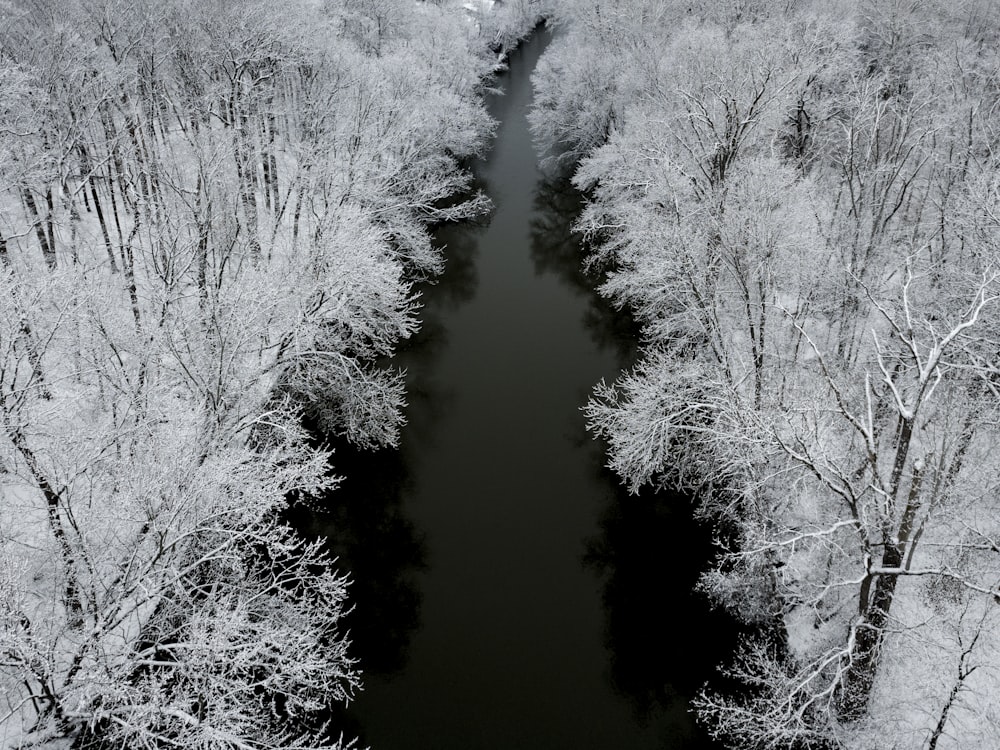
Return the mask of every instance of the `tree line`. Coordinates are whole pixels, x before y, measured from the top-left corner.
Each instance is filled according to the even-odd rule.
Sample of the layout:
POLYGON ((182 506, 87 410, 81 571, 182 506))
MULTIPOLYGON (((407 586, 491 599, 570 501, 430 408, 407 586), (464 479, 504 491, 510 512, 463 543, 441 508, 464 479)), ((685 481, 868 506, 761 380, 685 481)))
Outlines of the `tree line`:
POLYGON ((445 261, 429 236, 431 225, 478 215, 489 201, 472 190, 465 162, 484 148, 494 129, 480 98, 496 60, 488 45, 509 43, 529 28, 536 8, 530 2, 510 3, 476 19, 451 0, 333 0, 289 3, 170 0, 11 0, 0 11, 0 493, 0 736, 4 747, 37 746, 61 739, 82 747, 286 748, 345 747, 353 744, 321 720, 329 706, 352 698, 361 677, 338 621, 347 606, 347 580, 318 544, 307 543, 280 521, 286 499, 336 485, 328 453, 302 430, 301 415, 361 447, 395 444, 405 399, 401 374, 378 363, 418 326, 416 282, 435 277, 445 261))
POLYGON ((1000 502, 996 451, 1000 405, 1000 180, 1000 28, 990 3, 977 0, 919 3, 897 0, 653 2, 563 0, 555 18, 564 27, 535 72, 534 134, 555 163, 575 166, 574 182, 589 198, 577 228, 589 242, 588 266, 602 275, 601 291, 643 325, 642 358, 615 382, 599 384, 585 410, 592 432, 608 440, 609 463, 634 490, 643 485, 683 487, 699 499, 697 512, 717 528, 720 555, 699 585, 709 597, 758 627, 725 670, 747 686, 738 696, 705 687, 695 707, 712 734, 735 748, 935 748, 997 745, 1000 723, 993 697, 1000 686, 1000 502))

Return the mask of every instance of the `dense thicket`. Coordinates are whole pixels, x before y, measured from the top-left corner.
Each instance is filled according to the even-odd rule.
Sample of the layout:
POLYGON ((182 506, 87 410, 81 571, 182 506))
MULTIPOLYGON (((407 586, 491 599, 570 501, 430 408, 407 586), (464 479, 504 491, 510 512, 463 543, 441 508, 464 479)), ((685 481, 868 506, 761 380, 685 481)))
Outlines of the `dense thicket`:
POLYGON ((702 514, 726 530, 720 565, 703 576, 703 589, 721 604, 782 637, 749 639, 732 671, 752 689, 739 699, 703 692, 697 709, 713 731, 736 747, 944 748, 1000 745, 996 696, 1000 664, 1000 508, 998 463, 1000 272, 1000 29, 992 3, 877 0, 676 3, 657 0, 564 0, 563 31, 540 62, 533 127, 556 160, 581 160, 575 180, 591 199, 579 225, 594 249, 589 263, 606 273, 603 291, 643 323, 644 354, 640 363, 613 384, 600 384, 586 410, 592 429, 610 442, 610 463, 630 485, 681 485, 699 493, 702 514))
POLYGON ((509 40, 532 19, 532 2, 511 3, 489 20, 472 18, 458 3, 387 0, 300 2, 157 0, 15 0, 0 6, 0 603, 0 744, 6 747, 63 737, 115 747, 247 748, 340 746, 335 728, 317 726, 313 718, 356 691, 360 678, 338 625, 347 586, 316 545, 305 544, 277 520, 286 496, 330 485, 326 452, 308 446, 298 424, 304 408, 327 430, 363 446, 394 444, 402 418, 403 392, 400 374, 374 365, 417 326, 414 282, 437 274, 444 260, 429 240, 428 225, 476 215, 487 200, 471 193, 462 161, 481 150, 493 130, 478 95, 494 62, 488 43, 509 40))

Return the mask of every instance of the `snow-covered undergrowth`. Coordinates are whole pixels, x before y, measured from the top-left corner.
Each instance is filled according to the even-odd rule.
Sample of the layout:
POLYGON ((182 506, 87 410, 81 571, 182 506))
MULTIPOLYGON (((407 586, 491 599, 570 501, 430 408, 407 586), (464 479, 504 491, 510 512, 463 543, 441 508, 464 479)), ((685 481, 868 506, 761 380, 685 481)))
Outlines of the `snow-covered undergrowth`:
POLYGON ((592 245, 591 267, 604 273, 602 292, 632 310, 644 328, 644 357, 635 369, 598 388, 586 410, 593 431, 609 440, 609 463, 633 488, 647 483, 684 486, 704 498, 699 512, 725 530, 722 562, 702 578, 705 592, 749 621, 777 625, 782 641, 750 640, 732 670, 753 689, 741 699, 703 692, 697 708, 709 727, 734 747, 940 748, 1000 745, 994 697, 1000 689, 1000 552, 997 357, 1000 346, 1000 182, 997 178, 1000 29, 988 3, 797 2, 684 3, 564 0, 558 18, 566 28, 542 57, 536 77, 535 135, 558 157, 580 163, 574 180, 591 198, 578 226, 592 245))
POLYGON ((277 521, 287 495, 330 486, 329 454, 308 444, 298 422, 305 409, 328 431, 365 446, 395 444, 405 398, 400 374, 374 365, 417 328, 419 301, 412 284, 438 274, 445 260, 430 241, 429 225, 477 215, 489 202, 471 192, 463 161, 484 149, 493 129, 479 96, 495 61, 488 45, 501 33, 516 39, 538 15, 531 2, 498 6, 485 39, 460 2, 122 2, 12 2, 0 19, 0 162, 5 176, 0 211, 0 747, 79 741, 118 747, 338 747, 337 730, 313 722, 332 703, 349 699, 361 682, 339 624, 348 585, 318 546, 304 543, 277 521))

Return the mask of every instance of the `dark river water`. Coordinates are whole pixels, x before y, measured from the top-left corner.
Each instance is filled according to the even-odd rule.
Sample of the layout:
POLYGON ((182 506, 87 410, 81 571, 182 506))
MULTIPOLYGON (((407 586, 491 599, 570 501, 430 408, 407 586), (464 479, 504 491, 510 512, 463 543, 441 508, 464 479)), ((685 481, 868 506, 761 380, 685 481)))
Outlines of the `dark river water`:
POLYGON ((732 646, 731 630, 691 589, 711 550, 708 532, 690 522, 690 505, 683 498, 627 495, 603 465, 602 446, 589 438, 580 409, 596 381, 612 378, 632 360, 634 333, 628 321, 603 305, 579 270, 582 254, 570 229, 581 200, 564 182, 548 179, 540 172, 525 118, 531 102, 530 74, 550 37, 539 31, 512 59, 500 82, 507 95, 492 98, 489 109, 500 124, 494 149, 474 167, 481 186, 496 204, 494 213, 479 223, 443 229, 438 239, 447 245, 448 269, 441 282, 424 288, 423 330, 394 360, 408 371, 409 406, 400 449, 366 453, 338 450, 334 467, 349 478, 328 500, 329 510, 302 523, 326 536, 353 578, 349 624, 355 653, 365 674, 365 689, 336 723, 376 750, 676 749, 713 747, 693 723, 687 703, 732 646))

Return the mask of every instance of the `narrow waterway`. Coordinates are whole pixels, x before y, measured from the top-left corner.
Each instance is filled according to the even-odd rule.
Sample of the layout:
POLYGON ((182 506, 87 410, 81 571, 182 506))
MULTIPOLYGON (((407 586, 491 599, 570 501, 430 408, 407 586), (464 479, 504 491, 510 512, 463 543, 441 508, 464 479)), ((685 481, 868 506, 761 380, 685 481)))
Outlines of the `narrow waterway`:
POLYGON ((341 722, 375 750, 508 750, 712 748, 693 722, 687 700, 712 673, 728 643, 724 625, 690 589, 710 550, 706 531, 692 525, 685 502, 665 497, 629 497, 603 467, 602 447, 588 438, 580 408, 597 380, 614 377, 632 356, 630 326, 601 303, 579 271, 580 251, 568 227, 579 211, 579 197, 564 183, 544 179, 524 119, 531 102, 530 74, 549 38, 540 31, 510 60, 510 71, 499 80, 507 95, 491 99, 490 109, 500 125, 494 149, 474 169, 496 212, 479 224, 449 228, 438 238, 447 245, 448 270, 439 284, 424 288, 424 330, 397 357, 396 364, 408 370, 409 406, 400 449, 367 455, 340 451, 336 465, 349 479, 330 499, 329 513, 313 517, 313 530, 326 534, 355 581, 349 622, 367 686, 341 722))

